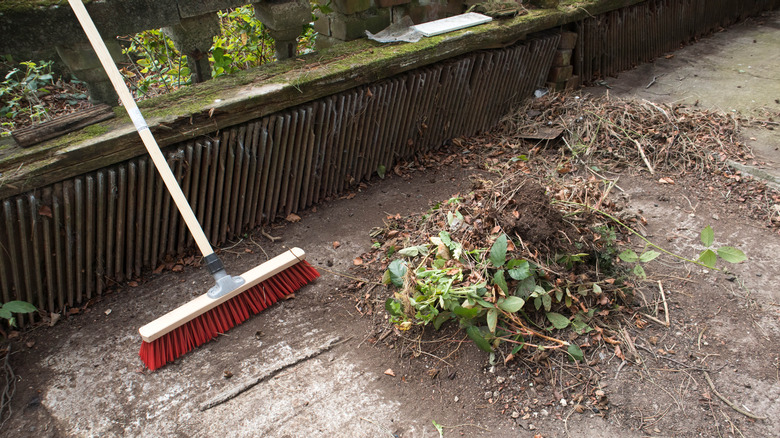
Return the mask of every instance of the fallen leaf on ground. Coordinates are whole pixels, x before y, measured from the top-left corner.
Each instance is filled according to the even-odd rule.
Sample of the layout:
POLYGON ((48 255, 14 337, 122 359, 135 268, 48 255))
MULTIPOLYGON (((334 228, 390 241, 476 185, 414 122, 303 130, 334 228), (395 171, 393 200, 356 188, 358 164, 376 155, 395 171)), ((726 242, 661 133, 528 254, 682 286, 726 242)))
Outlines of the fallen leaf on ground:
POLYGON ((363 264, 363 260, 359 257, 353 260, 353 264, 357 266, 361 265, 363 264))
POLYGON ((666 177, 662 177, 664 178, 660 178, 658 182, 661 184, 668 184, 672 185, 676 183, 674 181, 672 178, 666 177))
POLYGON ((332 245, 334 249, 335 249, 341 246, 340 242, 336 241, 334 241, 332 245))
POLYGON ((388 369, 384 371, 384 374, 394 377, 395 377, 395 375, 394 371, 390 368, 388 368, 388 369))
POLYGON ((290 213, 286 218, 287 221, 293 223, 299 222, 301 219, 301 217, 293 213, 290 213))

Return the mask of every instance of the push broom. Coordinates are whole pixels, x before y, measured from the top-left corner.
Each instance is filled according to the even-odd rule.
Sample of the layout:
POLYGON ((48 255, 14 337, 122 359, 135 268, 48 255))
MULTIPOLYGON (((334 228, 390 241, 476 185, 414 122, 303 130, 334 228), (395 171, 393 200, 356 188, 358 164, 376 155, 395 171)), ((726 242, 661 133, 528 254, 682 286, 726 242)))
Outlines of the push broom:
POLYGON ((69 0, 70 4, 139 134, 156 167, 204 258, 205 263, 216 282, 206 293, 140 328, 139 332, 143 340, 139 354, 142 360, 149 369, 154 370, 237 325, 320 276, 318 272, 305 261, 305 252, 298 248, 294 248, 238 276, 228 275, 221 261, 215 253, 134 100, 81 0, 69 0))

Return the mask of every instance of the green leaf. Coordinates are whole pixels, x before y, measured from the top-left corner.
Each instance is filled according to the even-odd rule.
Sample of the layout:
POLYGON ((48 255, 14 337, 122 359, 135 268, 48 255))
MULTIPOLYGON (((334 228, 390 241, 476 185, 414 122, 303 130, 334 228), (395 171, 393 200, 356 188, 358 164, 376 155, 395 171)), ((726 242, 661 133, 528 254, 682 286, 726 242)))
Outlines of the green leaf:
POLYGON ((391 315, 397 317, 403 317, 404 315, 402 309, 402 305, 400 301, 391 297, 385 301, 385 310, 391 315))
POLYGON ((569 319, 563 315, 555 312, 546 313, 547 318, 553 325, 557 329, 563 329, 567 328, 570 324, 569 319))
POLYGON ((716 253, 709 249, 707 249, 700 254, 698 261, 699 261, 706 266, 710 268, 715 268, 716 260, 717 262, 717 257, 716 253))
POLYGON ((380 178, 380 179, 384 179, 386 174, 386 166, 382 165, 379 165, 377 169, 377 173, 380 178))
POLYGON ((3 309, 14 313, 29 313, 33 312, 37 310, 35 306, 27 302, 23 301, 12 301, 5 303, 2 307, 3 309))
POLYGON ((514 296, 510 296, 505 299, 498 304, 498 307, 507 312, 512 313, 519 311, 525 304, 525 300, 519 297, 514 296))
POLYGON ((488 310, 487 315, 487 321, 488 327, 491 333, 495 334, 497 323, 498 312, 496 308, 492 308, 488 310))
POLYGON ((576 333, 581 334, 587 333, 593 330, 593 328, 588 325, 580 318, 576 318, 571 322, 573 329, 574 329, 576 333))
POLYGON ((493 278, 493 284, 496 285, 506 294, 508 293, 508 288, 504 275, 504 270, 500 270, 495 273, 495 274, 493 278))
POLYGON ((443 433, 443 426, 439 424, 436 421, 432 420, 431 419, 432 423, 438 432, 440 437, 441 438, 443 438, 444 434, 443 433))
POLYGON ((475 343, 479 348, 486 352, 491 352, 492 350, 490 345, 484 337, 481 330, 475 326, 471 326, 466 329, 467 334, 475 343))
POLYGON ((602 293, 602 288, 597 283, 593 283, 593 287, 592 287, 594 295, 598 295, 602 293))
POLYGON ((541 295, 542 303, 544 307, 545 311, 549 312, 551 308, 552 301, 550 296, 548 293, 544 293, 546 294, 541 295))
POLYGON ((393 260, 388 267, 388 271, 390 274, 390 279, 393 284, 398 287, 402 287, 404 283, 404 277, 407 271, 407 265, 405 261, 401 260, 393 260))
POLYGON ((583 361, 584 359, 584 355, 580 347, 575 344, 570 344, 567 350, 568 353, 573 360, 578 361, 583 361))
POLYGON ((7 319, 9 319, 13 317, 13 315, 11 312, 4 308, 0 308, 0 318, 7 319))
POLYGON ((708 247, 712 245, 714 241, 714 230, 708 225, 701 231, 700 236, 701 241, 704 246, 708 247))
POLYGON ((507 266, 508 272, 511 278, 519 281, 524 280, 531 275, 530 265, 528 261, 524 260, 513 259, 508 262, 507 266))
POLYGON ((651 261, 661 255, 660 253, 652 250, 650 250, 642 253, 639 258, 639 261, 646 263, 651 261))
POLYGON ((453 313, 461 318, 466 319, 472 319, 478 314, 482 307, 478 307, 466 308, 461 306, 457 306, 453 309, 453 313))
POLYGON ((521 341, 521 343, 516 345, 511 351, 511 354, 514 355, 518 353, 524 346, 525 345, 524 341, 521 341))
POLYGON ((725 246, 718 248, 717 253, 721 258, 727 262, 732 263, 739 263, 745 261, 747 258, 745 254, 739 249, 728 246, 725 246))
POLYGON ((639 260, 639 256, 632 250, 630 249, 626 249, 618 255, 619 258, 625 262, 630 263, 636 262, 639 260))
POLYGON ((437 315, 433 322, 434 328, 438 331, 441 326, 441 325, 452 317, 452 312, 442 312, 437 315))
POLYGON ((633 270, 634 274, 643 279, 647 278, 646 277, 646 273, 643 267, 640 264, 636 264, 633 270))
POLYGON ((415 257, 422 254, 426 254, 428 251, 428 245, 419 245, 405 248, 398 251, 397 254, 404 256, 411 257, 415 257))
POLYGON ((527 298, 530 294, 536 287, 535 281, 533 276, 529 276, 523 280, 519 283, 516 289, 515 294, 523 298, 527 298))
POLYGON ((501 234, 496 240, 491 248, 489 256, 489 260, 493 266, 499 268, 504 265, 506 261, 507 245, 507 238, 506 234, 501 234))
POLYGON ((446 246, 452 250, 453 243, 451 238, 448 232, 447 232, 443 230, 439 232, 439 237, 441 240, 445 245, 446 246))

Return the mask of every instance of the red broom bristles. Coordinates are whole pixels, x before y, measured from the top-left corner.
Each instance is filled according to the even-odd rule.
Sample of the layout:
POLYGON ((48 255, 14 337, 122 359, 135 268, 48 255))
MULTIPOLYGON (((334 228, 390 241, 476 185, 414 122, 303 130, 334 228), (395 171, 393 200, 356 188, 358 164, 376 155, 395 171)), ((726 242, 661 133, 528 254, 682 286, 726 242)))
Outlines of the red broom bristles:
POLYGON ((214 308, 193 319, 151 342, 142 341, 139 354, 143 362, 150 370, 154 370, 212 339, 244 321, 253 315, 265 309, 286 296, 291 294, 319 276, 318 271, 304 260, 267 279, 214 308))

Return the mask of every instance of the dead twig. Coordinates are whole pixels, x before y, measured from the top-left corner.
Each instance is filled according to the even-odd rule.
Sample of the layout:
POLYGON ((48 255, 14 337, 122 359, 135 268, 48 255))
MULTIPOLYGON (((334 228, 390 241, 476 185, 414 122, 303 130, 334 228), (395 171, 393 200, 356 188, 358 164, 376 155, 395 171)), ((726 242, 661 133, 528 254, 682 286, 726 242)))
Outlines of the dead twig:
POLYGON ((719 393, 715 387, 713 382, 710 377, 707 371, 703 371, 704 376, 711 389, 715 395, 730 407, 737 412, 750 418, 757 420, 765 420, 769 417, 764 417, 755 415, 742 409, 729 400, 719 393))

